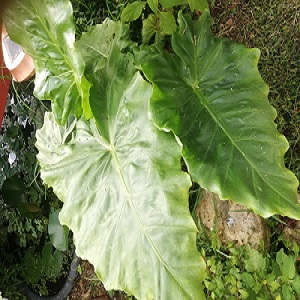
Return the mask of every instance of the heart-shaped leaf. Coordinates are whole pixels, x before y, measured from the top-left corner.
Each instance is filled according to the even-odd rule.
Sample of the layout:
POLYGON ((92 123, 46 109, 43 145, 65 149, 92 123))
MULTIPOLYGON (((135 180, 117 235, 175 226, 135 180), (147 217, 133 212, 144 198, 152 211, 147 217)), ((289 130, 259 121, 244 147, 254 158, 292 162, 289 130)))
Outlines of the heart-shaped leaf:
POLYGON ((262 80, 257 68, 259 49, 250 49, 225 39, 214 38, 210 31, 211 19, 208 13, 204 13, 199 20, 195 23, 179 14, 179 30, 172 36, 172 45, 175 55, 161 51, 144 59, 143 70, 155 87, 151 103, 153 117, 158 127, 173 131, 180 139, 183 144, 183 155, 193 179, 199 183, 202 187, 219 194, 222 199, 231 199, 252 208, 255 212, 265 217, 278 213, 300 219, 300 210, 297 201, 297 191, 298 181, 292 173, 284 167, 283 157, 288 147, 287 141, 277 130, 274 121, 277 112, 268 102, 268 87, 262 80))
POLYGON ((134 68, 131 56, 122 54, 115 44, 105 67, 90 75, 92 85, 91 94, 91 105, 95 119, 89 121, 79 120, 70 136, 68 129, 57 125, 51 113, 46 114, 44 127, 37 132, 38 159, 41 165, 41 175, 44 181, 51 186, 64 204, 60 214, 60 221, 73 231, 77 254, 93 264, 98 275, 108 289, 121 289, 141 299, 205 299, 201 283, 206 268, 196 247, 196 228, 188 209, 188 191, 191 183, 187 174, 181 171, 181 150, 172 134, 159 131, 150 121, 148 115, 148 104, 152 91, 151 87, 134 68))
POLYGON ((84 69, 84 61, 74 46, 75 38, 75 30, 73 22, 73 12, 71 4, 69 0, 49 0, 45 1, 35 0, 16 0, 11 7, 5 14, 5 24, 11 38, 25 49, 33 58, 36 70, 35 95, 42 100, 52 100, 53 112, 58 123, 63 124, 65 123, 70 113, 78 117, 84 112, 85 116, 89 119, 92 115, 89 105, 89 91, 90 85, 83 75, 84 69))

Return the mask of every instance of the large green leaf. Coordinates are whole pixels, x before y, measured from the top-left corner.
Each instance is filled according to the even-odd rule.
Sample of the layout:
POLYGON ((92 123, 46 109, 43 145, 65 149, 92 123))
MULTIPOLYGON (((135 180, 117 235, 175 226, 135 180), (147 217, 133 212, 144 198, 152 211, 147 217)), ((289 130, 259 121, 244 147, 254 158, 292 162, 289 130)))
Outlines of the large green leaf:
POLYGON ((198 182, 202 187, 219 194, 222 199, 232 199, 251 208, 256 212, 266 217, 277 213, 299 219, 300 213, 296 192, 298 182, 294 175, 284 167, 283 157, 288 147, 287 141, 277 130, 274 121, 277 111, 267 102, 268 87, 260 77, 257 67, 259 49, 250 49, 225 39, 214 38, 210 31, 211 19, 207 12, 195 23, 179 14, 179 31, 172 37, 172 46, 175 54, 163 53, 163 51, 144 59, 143 69, 146 75, 154 85, 154 91, 151 103, 153 118, 160 128, 173 131, 180 139, 183 144, 183 155, 193 179, 198 182))
POLYGON ((86 65, 85 72, 87 74, 92 74, 105 66, 112 49, 112 46, 116 43, 122 52, 123 51, 134 44, 129 38, 129 26, 125 24, 114 22, 108 19, 105 19, 102 24, 99 24, 92 28, 89 32, 83 33, 82 37, 76 43, 77 48, 79 49, 82 56, 86 65))
POLYGON ((69 0, 17 0, 5 16, 5 23, 10 36, 13 40, 22 46, 33 58, 36 70, 35 94, 39 99, 52 100, 54 113, 57 121, 61 124, 65 123, 70 113, 79 116, 84 112, 87 118, 91 117, 91 113, 89 105, 89 91, 90 85, 83 75, 84 69, 84 61, 74 46, 75 36, 75 31, 73 21, 73 12, 71 4, 69 0))
POLYGON ((64 203, 59 220, 73 231, 77 254, 84 259, 88 259, 94 266, 97 273, 108 289, 122 289, 142 299, 204 299, 201 282, 206 268, 196 248, 196 228, 188 209, 188 191, 191 183, 187 174, 182 172, 180 162, 181 150, 172 134, 159 131, 150 121, 148 115, 148 104, 152 91, 151 87, 133 67, 131 56, 121 54, 115 45, 104 69, 99 69, 89 78, 92 84, 91 95, 91 106, 96 120, 85 121, 81 119, 68 128, 57 125, 51 113, 46 114, 44 127, 37 132, 38 159, 41 165, 41 175, 44 181, 51 186, 64 203))

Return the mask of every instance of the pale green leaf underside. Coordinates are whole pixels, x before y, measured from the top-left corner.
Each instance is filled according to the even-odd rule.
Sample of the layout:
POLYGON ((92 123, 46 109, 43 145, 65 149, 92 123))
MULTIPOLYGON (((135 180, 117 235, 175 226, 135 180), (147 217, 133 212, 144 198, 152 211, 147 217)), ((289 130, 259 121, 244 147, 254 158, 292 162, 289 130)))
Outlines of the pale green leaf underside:
POLYGON ((61 124, 65 123, 70 113, 79 117, 84 112, 87 118, 91 117, 91 113, 88 101, 90 84, 83 76, 84 68, 84 63, 80 55, 74 47, 75 37, 75 31, 73 21, 73 12, 71 4, 69 0, 17 0, 9 11, 5 14, 5 23, 11 38, 25 49, 33 58, 36 70, 35 95, 42 100, 52 100, 53 111, 57 121, 61 124))
POLYGON ((217 193, 224 199, 232 199, 251 208, 256 212, 266 217, 277 213, 299 219, 300 212, 296 193, 298 182, 294 175, 284 167, 283 157, 288 147, 287 141, 277 130, 274 121, 277 113, 267 100, 268 88, 261 78, 257 69, 259 54, 258 49, 250 49, 225 39, 214 38, 210 32, 211 20, 208 13, 204 13, 197 23, 193 24, 191 20, 180 15, 179 20, 180 30, 173 36, 172 44, 175 54, 159 53, 155 56, 149 57, 143 68, 146 75, 154 85, 154 91, 151 103, 153 118, 159 127, 173 131, 183 142, 183 155, 193 179, 204 188, 217 193))
MULTIPOLYGON (((126 71, 124 76, 121 69, 114 69, 112 61, 120 62, 121 58, 116 56, 109 61, 109 78, 105 79, 106 70, 99 71, 104 82, 103 91, 94 81, 90 96, 103 103, 103 109, 108 115, 103 122, 108 124, 100 126, 100 133, 94 119, 87 121, 81 120, 77 122, 71 135, 65 134, 66 130, 56 124, 52 114, 46 114, 44 127, 37 133, 38 158, 41 165, 41 175, 44 181, 53 188, 64 204, 60 214, 60 221, 73 230, 77 254, 93 264, 98 275, 108 289, 121 289, 133 294, 140 299, 204 299, 203 289, 201 283, 206 268, 196 248, 196 228, 188 209, 188 191, 191 183, 188 176, 180 170, 180 148, 171 134, 160 132, 148 119, 148 102, 152 92, 151 86, 136 72, 126 71), (119 82, 126 82, 121 86, 123 93, 114 93, 119 82), (105 138, 100 134, 101 130, 106 131, 105 138)), ((93 104, 93 113, 96 114, 98 106, 93 104)), ((94 74, 97 79, 100 74, 94 74)), ((99 124, 102 115, 98 119, 99 124)))

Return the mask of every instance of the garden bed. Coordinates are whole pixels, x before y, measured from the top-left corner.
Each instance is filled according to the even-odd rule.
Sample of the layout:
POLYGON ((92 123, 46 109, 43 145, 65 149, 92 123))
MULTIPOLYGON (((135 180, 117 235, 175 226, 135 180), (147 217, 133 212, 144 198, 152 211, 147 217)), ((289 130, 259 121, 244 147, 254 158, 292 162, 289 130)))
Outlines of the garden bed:
MULTIPOLYGON (((211 28, 216 36, 225 36, 251 47, 261 48, 261 56, 259 67, 262 77, 270 86, 269 101, 278 110, 277 122, 279 131, 287 137, 290 147, 285 159, 286 166, 293 170, 299 181, 300 171, 300 129, 299 67, 300 54, 298 50, 300 31, 300 6, 296 0, 272 1, 266 3, 259 1, 211 1, 211 13, 215 22, 211 28)), ((247 246, 236 247, 235 241, 248 239, 234 239, 224 242, 217 226, 218 220, 214 220, 207 226, 209 230, 201 230, 197 240, 198 249, 206 263, 208 274, 204 282, 206 296, 210 299, 219 299, 225 295, 230 299, 254 299, 253 291, 270 298, 280 295, 287 297, 299 292, 300 281, 298 259, 300 249, 282 234, 286 228, 296 229, 298 225, 292 219, 276 216, 262 222, 266 228, 261 243, 257 242, 254 249, 247 246), (283 270, 292 265, 288 278, 283 270), (274 284, 274 280, 280 284, 274 284)), ((9 224, 17 236, 22 238, 22 242, 26 244, 31 232, 38 236, 38 245, 45 243, 43 235, 47 233, 47 220, 51 206, 60 209, 61 205, 51 190, 44 190, 38 174, 35 157, 36 151, 33 147, 35 143, 34 132, 42 126, 44 112, 49 108, 31 98, 32 92, 25 87, 21 92, 21 97, 12 92, 6 116, 1 155, 3 166, 0 180, 1 184, 7 177, 17 174, 30 187, 30 191, 23 191, 31 204, 37 206, 43 213, 43 217, 37 221, 27 221, 16 212, 17 206, 12 213, 3 202, 4 225, 9 224), (14 153, 16 158, 12 163, 8 163, 10 153, 14 153), (44 205, 42 199, 50 198, 51 205, 44 205), (29 232, 22 231, 25 224, 29 232)), ((119 18, 124 5, 117 6, 115 1, 109 1, 105 4, 96 1, 74 0, 76 34, 78 38, 94 24, 103 21, 106 17, 119 18)), ((121 292, 106 291, 94 271, 93 266, 84 260, 79 269, 80 276, 76 281, 72 292, 69 296, 69 300, 115 299, 120 300, 132 298, 121 292)), ((196 184, 190 191, 190 211, 194 214, 202 192, 196 184)), ((140 43, 141 36, 135 34, 136 28, 141 28, 141 19, 131 23, 131 36, 140 43)), ((17 275, 10 273, 6 263, 7 273, 0 273, 7 278, 0 280, 0 290, 17 275)), ((227 210, 225 219, 221 221, 226 227, 234 226, 235 222, 227 210)), ((15 269, 21 272, 22 266, 18 263, 15 269)), ((201 222, 196 218, 196 222, 201 229, 201 222)), ((13 290, 11 298, 15 297, 16 289, 13 290)), ((242 212, 248 218, 249 212, 242 212)), ((19 277, 14 284, 18 285, 19 277)))

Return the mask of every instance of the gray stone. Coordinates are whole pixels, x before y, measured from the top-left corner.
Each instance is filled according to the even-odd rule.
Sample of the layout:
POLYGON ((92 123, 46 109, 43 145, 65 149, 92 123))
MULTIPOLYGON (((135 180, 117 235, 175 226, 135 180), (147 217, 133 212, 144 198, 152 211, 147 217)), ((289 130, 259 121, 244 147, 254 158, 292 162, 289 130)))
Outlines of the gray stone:
POLYGON ((223 244, 227 244, 232 241, 238 245, 248 244, 255 248, 259 248, 263 243, 265 248, 268 248, 269 243, 268 232, 264 219, 252 212, 244 206, 235 203, 230 200, 226 201, 220 200, 217 195, 203 190, 200 203, 196 209, 196 215, 198 216, 199 224, 199 229, 204 227, 207 232, 211 231, 215 228, 217 235, 223 244))
MULTIPOLYGON (((284 226, 283 233, 282 233, 284 238, 292 243, 292 242, 296 242, 299 247, 300 245, 300 221, 298 220, 294 220, 290 219, 291 222, 286 221, 286 225, 284 226)), ((298 193, 298 201, 300 205, 300 193, 298 193)))

